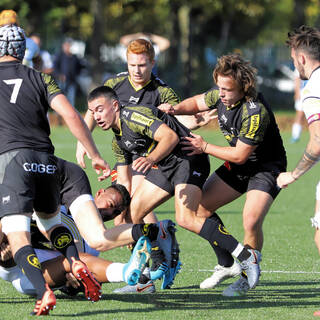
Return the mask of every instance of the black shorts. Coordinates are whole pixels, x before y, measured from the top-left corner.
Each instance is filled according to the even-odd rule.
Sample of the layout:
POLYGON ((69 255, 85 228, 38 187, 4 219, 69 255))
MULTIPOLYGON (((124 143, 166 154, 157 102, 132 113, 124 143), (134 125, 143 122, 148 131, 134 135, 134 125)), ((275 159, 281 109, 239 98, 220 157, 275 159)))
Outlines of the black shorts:
POLYGON ((54 155, 29 149, 17 149, 0 155, 0 196, 2 200, 0 203, 0 217, 11 214, 30 213, 34 210, 50 214, 55 212, 58 208, 60 204, 60 175, 58 161, 54 155))
MULTIPOLYGON (((153 180, 158 182, 155 184, 160 187, 162 189, 166 191, 171 194, 174 194, 174 189, 168 181, 166 177, 162 174, 161 170, 159 170, 158 166, 154 165, 153 167, 149 169, 146 173, 140 172, 137 171, 132 169, 132 175, 140 175, 146 177, 149 173, 153 176, 153 180)), ((117 182, 117 178, 118 172, 117 174, 116 166, 111 172, 111 180, 112 184, 116 184, 117 182)), ((150 182, 154 183, 153 181, 150 182)))
POLYGON ((215 172, 224 182, 234 189, 242 194, 251 190, 260 190, 270 194, 274 200, 282 189, 278 187, 276 180, 278 175, 279 175, 280 171, 265 171, 257 172, 250 175, 244 174, 238 171, 233 169, 229 166, 224 164, 218 168, 215 172))
POLYGON ((76 164, 71 162, 66 161, 62 159, 58 158, 58 164, 60 169, 61 175, 61 193, 60 191, 61 199, 61 204, 65 206, 68 210, 73 201, 80 196, 86 194, 92 194, 90 183, 86 174, 83 169, 76 164))
POLYGON ((163 174, 161 175, 162 179, 159 179, 159 175, 154 170, 150 170, 146 176, 147 180, 161 188, 167 191, 170 186, 170 192, 173 196, 175 187, 179 184, 190 184, 197 185, 201 190, 209 174, 210 170, 210 165, 208 157, 206 154, 201 154, 193 156, 181 158, 175 157, 171 161, 167 162, 163 165, 159 165, 159 170, 163 174), (163 188, 164 180, 167 189, 163 188))

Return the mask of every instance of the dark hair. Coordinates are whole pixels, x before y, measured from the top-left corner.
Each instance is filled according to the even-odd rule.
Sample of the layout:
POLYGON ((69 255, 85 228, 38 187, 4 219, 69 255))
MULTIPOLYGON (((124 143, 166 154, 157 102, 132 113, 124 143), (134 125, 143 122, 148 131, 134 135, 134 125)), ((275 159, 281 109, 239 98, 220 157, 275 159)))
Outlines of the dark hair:
POLYGON ((120 193, 122 197, 122 207, 126 208, 130 205, 131 199, 131 197, 126 187, 121 184, 114 184, 110 186, 106 189, 111 188, 113 188, 114 189, 120 193))
POLYGON ((217 83, 217 79, 219 75, 224 76, 231 76, 239 85, 242 89, 245 94, 246 100, 250 100, 255 99, 257 95, 256 88, 256 75, 257 71, 249 62, 244 60, 239 54, 231 54, 229 55, 225 55, 220 57, 216 66, 213 72, 213 77, 215 82, 217 83))
POLYGON ((116 93, 111 87, 105 86, 101 86, 94 89, 88 94, 87 101, 89 102, 96 99, 101 96, 103 96, 110 100, 115 100, 119 101, 119 99, 116 93))
POLYGON ((318 29, 303 25, 298 28, 296 28, 292 31, 288 33, 288 38, 286 41, 287 46, 296 50, 301 50, 305 52, 311 59, 315 60, 320 61, 320 33, 318 29))

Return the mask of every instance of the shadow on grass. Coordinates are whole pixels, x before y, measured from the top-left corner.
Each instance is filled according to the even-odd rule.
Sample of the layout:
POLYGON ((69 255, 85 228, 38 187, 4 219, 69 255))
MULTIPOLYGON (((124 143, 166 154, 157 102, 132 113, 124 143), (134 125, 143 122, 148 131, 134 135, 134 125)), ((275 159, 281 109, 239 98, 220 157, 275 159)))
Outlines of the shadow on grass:
MULTIPOLYGON (((103 300, 123 302, 123 308, 111 309, 86 311, 77 313, 77 316, 87 316, 101 314, 128 313, 134 314, 139 313, 157 312, 165 309, 190 311, 203 310, 225 310, 275 308, 284 307, 289 309, 293 309, 309 307, 317 309, 320 303, 316 299, 319 294, 320 289, 314 288, 316 282, 300 281, 291 281, 289 282, 264 282, 260 284, 256 290, 249 291, 248 296, 234 297, 224 297, 221 295, 222 291, 226 286, 222 286, 217 289, 200 290, 197 286, 179 287, 169 290, 159 290, 154 294, 103 294, 102 298, 103 300), (127 303, 131 306, 129 309, 127 303)), ((83 296, 69 297, 58 295, 58 299, 62 298, 70 300, 85 300, 83 296)), ((69 314, 59 314, 59 316, 68 317, 74 316, 69 314)))

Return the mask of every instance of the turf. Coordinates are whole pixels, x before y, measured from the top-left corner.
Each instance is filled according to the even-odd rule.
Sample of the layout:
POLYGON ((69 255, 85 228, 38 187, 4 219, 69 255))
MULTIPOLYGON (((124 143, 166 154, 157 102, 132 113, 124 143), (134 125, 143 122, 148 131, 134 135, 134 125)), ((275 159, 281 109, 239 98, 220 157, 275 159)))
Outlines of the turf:
MULTIPOLYGON (((265 243, 263 253, 261 280, 259 286, 244 297, 229 298, 221 296, 221 292, 232 280, 227 281, 214 290, 199 290, 199 283, 210 275, 216 263, 216 259, 209 245, 199 237, 178 227, 177 235, 181 248, 182 271, 177 277, 172 290, 160 290, 160 281, 156 283, 157 293, 150 295, 143 294, 131 295, 116 295, 111 292, 122 284, 103 284, 103 299, 97 303, 88 303, 82 295, 70 299, 57 291, 57 307, 49 316, 53 319, 188 319, 234 319, 238 320, 275 319, 312 319, 314 310, 320 309, 319 296, 320 258, 313 241, 314 230, 310 227, 310 219, 313 215, 315 194, 315 187, 319 178, 320 166, 317 166, 289 188, 281 192, 267 216, 264 225, 265 243)), ((30 319, 29 312, 34 308, 34 299, 17 293, 8 282, 1 281, 0 292, 0 319, 30 319)), ((243 237, 242 220, 241 214, 244 198, 240 199, 222 208, 218 211, 229 231, 241 241, 243 237)), ((75 141, 64 127, 54 127, 51 135, 56 147, 56 154, 71 161, 75 161, 75 141)), ((288 169, 292 169, 299 159, 308 140, 308 133, 304 132, 301 141, 295 144, 289 144, 289 133, 284 132, 283 136, 289 161, 288 169)), ((111 135, 96 129, 94 135, 101 153, 112 165, 114 162, 111 151, 111 135)), ((107 259, 125 263, 129 258, 129 251, 125 248, 119 248, 102 254, 107 259)), ((155 211, 160 219, 170 218, 174 219, 174 201, 170 200, 155 211)), ((219 131, 198 131, 210 141, 220 145, 226 145, 219 131)), ((88 166, 86 170, 91 181, 93 192, 111 182, 101 183, 97 182, 97 175, 90 167, 90 162, 87 162, 88 166)), ((213 171, 222 161, 211 159, 213 171)))

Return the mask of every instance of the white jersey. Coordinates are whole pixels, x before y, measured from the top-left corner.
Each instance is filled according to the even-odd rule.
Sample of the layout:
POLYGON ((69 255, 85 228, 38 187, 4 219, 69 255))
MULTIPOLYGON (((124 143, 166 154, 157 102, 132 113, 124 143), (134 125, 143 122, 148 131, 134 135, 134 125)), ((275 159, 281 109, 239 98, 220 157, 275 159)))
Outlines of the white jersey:
POLYGON ((304 88, 302 89, 301 94, 302 107, 306 117, 308 124, 310 124, 315 121, 320 120, 320 68, 317 68, 312 74, 304 88))

